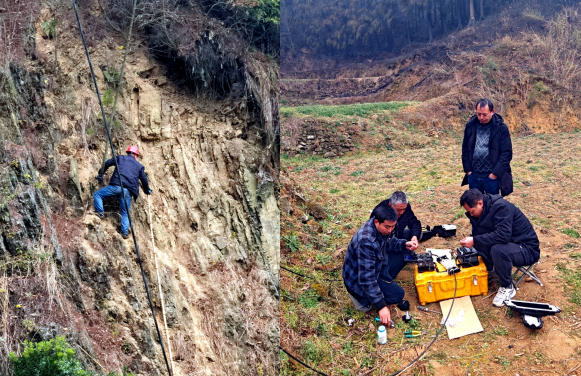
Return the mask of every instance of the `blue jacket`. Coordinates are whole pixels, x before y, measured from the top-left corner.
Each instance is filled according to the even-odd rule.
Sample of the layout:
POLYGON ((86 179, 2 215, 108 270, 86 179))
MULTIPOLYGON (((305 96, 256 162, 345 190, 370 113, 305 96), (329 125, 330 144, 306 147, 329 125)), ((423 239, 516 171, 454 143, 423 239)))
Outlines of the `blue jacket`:
MULTIPOLYGON (((123 187, 128 189, 134 198, 137 198, 139 194, 139 179, 142 183, 144 192, 148 192, 150 188, 149 188, 147 176, 144 171, 144 166, 139 163, 133 156, 126 155, 126 156, 121 155, 117 157, 117 163, 121 172, 123 187)), ((98 174, 103 175, 111 166, 115 166, 115 160, 112 158, 107 160, 103 168, 98 174)), ((116 169, 113 173, 109 183, 110 185, 121 186, 116 169)))
POLYGON ((395 238, 381 235, 377 230, 374 223, 374 218, 371 218, 361 227, 353 237, 349 245, 344 262, 342 276, 347 289, 354 292, 361 297, 367 297, 366 301, 359 301, 364 307, 372 303, 378 311, 387 305, 377 282, 383 266, 388 264, 388 257, 389 253, 403 252, 406 251, 406 240, 402 240, 395 238))

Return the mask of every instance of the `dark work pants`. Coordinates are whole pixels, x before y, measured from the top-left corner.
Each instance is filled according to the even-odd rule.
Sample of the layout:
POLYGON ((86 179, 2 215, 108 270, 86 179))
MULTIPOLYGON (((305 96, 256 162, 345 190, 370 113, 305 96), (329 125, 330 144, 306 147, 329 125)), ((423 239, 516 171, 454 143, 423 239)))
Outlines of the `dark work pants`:
POLYGON ((475 177, 472 174, 468 175, 469 189, 478 189, 481 193, 496 194, 500 194, 499 185, 499 178, 495 179, 492 179, 488 177, 481 178, 475 177))
MULTIPOLYGON (((405 292, 403 288, 397 284, 394 280, 398 273, 402 270, 405 265, 404 258, 410 251, 404 251, 406 252, 392 253, 387 254, 388 258, 388 264, 383 266, 383 267, 378 280, 378 285, 384 296, 386 304, 397 304, 404 298, 405 292)), ((359 295, 348 289, 348 291, 354 298, 360 302, 364 301, 368 299, 359 295)))
MULTIPOLYGON (((412 237, 412 233, 408 226, 404 230, 403 235, 403 239, 410 241, 412 237)), ((421 232, 419 238, 418 236, 418 241, 421 241, 422 236, 421 232)))
POLYGON ((491 257, 494 264, 494 268, 499 278, 500 285, 503 287, 510 287, 512 283, 512 267, 527 266, 532 264, 538 261, 540 253, 531 247, 514 243, 508 243, 506 244, 498 244, 491 247, 490 252, 491 257))

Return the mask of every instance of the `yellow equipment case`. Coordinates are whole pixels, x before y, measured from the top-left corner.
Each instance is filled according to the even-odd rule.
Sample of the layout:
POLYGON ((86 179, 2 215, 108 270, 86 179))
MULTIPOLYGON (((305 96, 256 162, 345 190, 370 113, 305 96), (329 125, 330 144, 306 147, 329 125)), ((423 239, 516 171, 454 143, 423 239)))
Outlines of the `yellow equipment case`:
MULTIPOLYGON (((419 300, 421 305, 428 303, 454 298, 454 285, 455 287, 454 275, 450 275, 439 264, 435 271, 427 271, 419 273, 417 263, 415 266, 415 283, 419 300)), ((486 267, 481 257, 478 256, 479 265, 466 268, 460 268, 460 272, 456 272, 457 286, 456 297, 483 295, 488 294, 488 275, 486 267)))

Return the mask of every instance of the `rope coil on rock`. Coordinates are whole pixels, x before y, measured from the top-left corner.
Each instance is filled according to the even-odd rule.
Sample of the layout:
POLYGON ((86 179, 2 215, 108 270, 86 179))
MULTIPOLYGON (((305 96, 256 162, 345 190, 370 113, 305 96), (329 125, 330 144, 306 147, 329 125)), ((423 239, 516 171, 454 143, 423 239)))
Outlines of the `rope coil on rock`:
POLYGON ((153 318, 162 350, 168 373, 171 376, 172 374, 168 361, 163 343, 163 341, 156 318, 153 305, 148 287, 147 280, 144 271, 134 230, 126 199, 125 198, 124 189, 118 165, 109 127, 99 91, 95 75, 86 43, 83 31, 75 2, 75 0, 71 0, 74 10, 79 28, 79 30, 89 65, 95 88, 102 114, 103 120, 112 154, 119 180, 123 198, 123 203, 125 206, 128 216, 130 227, 138 261, 141 271, 144 284, 153 318))

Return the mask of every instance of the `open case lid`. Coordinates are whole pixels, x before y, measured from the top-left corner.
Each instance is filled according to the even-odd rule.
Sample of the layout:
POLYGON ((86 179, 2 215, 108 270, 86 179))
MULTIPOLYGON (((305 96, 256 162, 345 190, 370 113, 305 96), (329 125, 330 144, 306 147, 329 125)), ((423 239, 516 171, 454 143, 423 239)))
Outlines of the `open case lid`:
POLYGON ((554 315, 562 311, 556 306, 545 303, 532 302, 515 300, 509 300, 504 303, 512 309, 522 314, 540 317, 550 315, 554 315))

